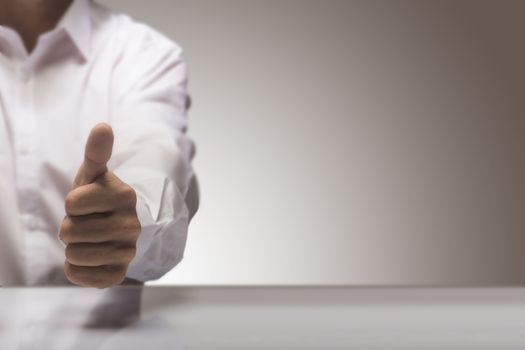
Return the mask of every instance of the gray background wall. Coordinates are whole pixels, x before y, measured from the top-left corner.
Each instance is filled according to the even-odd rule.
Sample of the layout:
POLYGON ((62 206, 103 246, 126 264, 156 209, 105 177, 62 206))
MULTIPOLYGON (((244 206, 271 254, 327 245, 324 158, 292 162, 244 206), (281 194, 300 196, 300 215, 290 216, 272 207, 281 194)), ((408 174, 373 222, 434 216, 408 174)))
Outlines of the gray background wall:
POLYGON ((184 262, 158 283, 195 284, 510 284, 525 283, 525 98, 524 1, 476 1, 198 0, 104 1, 108 5, 126 12, 162 31, 183 46, 190 70, 190 89, 194 99, 190 133, 198 145, 195 163, 201 186, 201 208, 191 226, 184 262))

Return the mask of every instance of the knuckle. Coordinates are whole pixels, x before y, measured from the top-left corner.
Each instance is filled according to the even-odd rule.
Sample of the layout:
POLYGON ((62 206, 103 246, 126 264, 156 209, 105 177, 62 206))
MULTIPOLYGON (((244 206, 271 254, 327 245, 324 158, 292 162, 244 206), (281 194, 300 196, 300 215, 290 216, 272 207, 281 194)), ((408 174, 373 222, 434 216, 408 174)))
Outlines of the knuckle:
POLYGON ((75 207, 77 203, 77 198, 71 191, 65 198, 65 210, 67 215, 74 215, 75 211, 75 207))
POLYGON ((81 282, 78 275, 76 271, 71 264, 67 261, 64 264, 64 272, 67 279, 71 282, 75 284, 79 284, 81 282))
POLYGON ((127 263, 131 262, 136 255, 136 246, 133 246, 129 247, 125 247, 127 248, 123 250, 122 255, 122 259, 127 263))
POLYGON ((120 284, 124 281, 126 273, 125 269, 121 268, 115 273, 114 278, 114 280, 113 281, 115 285, 120 284))
POLYGON ((142 228, 140 221, 137 216, 138 215, 134 215, 133 222, 134 220, 134 227, 136 231, 140 232, 142 228))
POLYGON ((129 260, 130 263, 136 256, 137 254, 137 249, 134 245, 130 251, 129 260))
POLYGON ((124 238, 132 236, 133 237, 137 236, 140 232, 141 231, 141 227, 139 221, 134 217, 132 218, 128 218, 122 219, 122 220, 118 226, 117 232, 118 232, 119 237, 123 237, 124 238))
POLYGON ((78 250, 75 245, 70 244, 66 246, 65 252, 65 256, 67 261, 72 264, 81 264, 81 261, 78 252, 78 250))
POLYGON ((137 196, 135 190, 130 186, 128 186, 129 190, 130 202, 130 204, 134 209, 137 203, 137 196))
POLYGON ((121 200, 123 204, 127 206, 131 205, 134 207, 136 203, 136 194, 134 190, 131 186, 127 185, 123 185, 119 191, 118 194, 119 200, 121 200))
POLYGON ((71 263, 72 263, 74 253, 73 252, 73 248, 72 250, 71 245, 67 245, 65 249, 65 256, 67 261, 71 263))
POLYGON ((66 217, 62 222, 60 229, 60 234, 59 232, 60 239, 66 243, 70 241, 71 237, 72 225, 72 223, 70 219, 66 217))
POLYGON ((141 226, 139 221, 137 217, 135 215, 133 218, 129 220, 128 229, 131 235, 138 235, 141 231, 141 226))
POLYGON ((111 250, 110 255, 111 257, 112 255, 112 262, 115 263, 123 263, 127 264, 133 259, 136 254, 136 248, 134 244, 133 246, 127 245, 114 245, 111 250))
POLYGON ((123 282, 125 278, 125 273, 126 273, 125 269, 120 266, 116 265, 108 265, 104 267, 104 278, 101 278, 99 288, 104 288, 119 284, 123 282))

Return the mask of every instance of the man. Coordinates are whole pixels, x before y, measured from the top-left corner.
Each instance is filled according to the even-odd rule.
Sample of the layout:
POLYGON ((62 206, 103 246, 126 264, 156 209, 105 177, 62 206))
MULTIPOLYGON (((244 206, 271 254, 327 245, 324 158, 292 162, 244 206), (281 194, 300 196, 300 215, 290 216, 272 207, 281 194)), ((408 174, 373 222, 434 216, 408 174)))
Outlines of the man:
POLYGON ((194 154, 194 143, 186 136, 189 101, 186 66, 180 46, 148 27, 89 0, 0 0, 0 285, 27 285, 60 284, 69 281, 78 285, 103 288, 129 281, 145 281, 158 278, 175 266, 183 257, 188 224, 197 209, 196 181, 191 165, 194 154))

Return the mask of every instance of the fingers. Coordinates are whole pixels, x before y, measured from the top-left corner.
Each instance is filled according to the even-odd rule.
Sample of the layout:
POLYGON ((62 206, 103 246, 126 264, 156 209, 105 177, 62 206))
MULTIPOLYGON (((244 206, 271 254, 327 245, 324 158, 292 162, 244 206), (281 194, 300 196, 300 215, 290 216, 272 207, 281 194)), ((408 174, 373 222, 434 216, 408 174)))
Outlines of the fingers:
POLYGON ((67 215, 62 224, 60 231, 60 238, 66 245, 66 260, 64 266, 64 270, 67 277, 72 283, 83 286, 103 288, 119 284, 124 280, 127 267, 135 255, 136 251, 135 245, 141 228, 135 209, 136 203, 136 192, 112 173, 108 171, 107 164, 111 156, 114 138, 111 127, 107 124, 102 123, 93 127, 86 143, 84 160, 78 171, 74 181, 72 191, 67 195, 65 205, 67 215))
POLYGON ((94 183, 79 187, 72 191, 66 196, 65 203, 65 211, 68 216, 78 216, 99 213, 108 213, 114 211, 119 203, 109 193, 104 187, 96 183, 94 183))
POLYGON ((140 232, 141 228, 140 223, 135 215, 119 214, 93 214, 88 216, 71 217, 67 217, 63 220, 60 232, 60 238, 65 244, 84 243, 120 242, 123 244, 130 242, 135 242, 140 232))
POLYGON ((84 266, 77 266, 65 261, 64 266, 64 272, 69 281, 77 285, 100 288, 104 288, 119 284, 124 280, 126 272, 126 267, 119 265, 108 265, 92 267, 84 266))
POLYGON ((94 181, 96 177, 100 176, 107 171, 107 163, 111 156, 114 139, 112 129, 108 124, 100 123, 95 126, 91 131, 86 143, 84 160, 78 171, 74 181, 73 188, 88 184, 94 181))
POLYGON ((65 251, 66 259, 70 264, 77 266, 84 266, 91 267, 107 265, 121 265, 125 266, 129 264, 136 254, 136 249, 134 245, 130 244, 126 245, 118 244, 111 242, 105 242, 103 243, 80 243, 70 244, 67 246, 65 251))
POLYGON ((92 183, 78 187, 73 190, 66 196, 65 203, 65 208, 67 216, 76 216, 87 215, 97 213, 105 213, 114 211, 123 208, 134 208, 136 204, 136 195, 132 187, 128 186, 110 173, 106 173, 101 177, 92 183))

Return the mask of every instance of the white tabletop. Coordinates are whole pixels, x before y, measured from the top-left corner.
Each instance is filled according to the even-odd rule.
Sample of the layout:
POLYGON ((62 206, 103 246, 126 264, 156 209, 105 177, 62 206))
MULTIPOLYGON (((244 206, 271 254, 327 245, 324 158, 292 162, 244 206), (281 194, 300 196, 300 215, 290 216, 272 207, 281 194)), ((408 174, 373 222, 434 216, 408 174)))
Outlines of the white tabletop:
POLYGON ((9 349, 268 349, 509 349, 525 349, 525 289, 519 288, 466 289, 442 288, 250 287, 126 287, 104 290, 69 288, 0 288, 0 349, 9 349))

